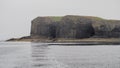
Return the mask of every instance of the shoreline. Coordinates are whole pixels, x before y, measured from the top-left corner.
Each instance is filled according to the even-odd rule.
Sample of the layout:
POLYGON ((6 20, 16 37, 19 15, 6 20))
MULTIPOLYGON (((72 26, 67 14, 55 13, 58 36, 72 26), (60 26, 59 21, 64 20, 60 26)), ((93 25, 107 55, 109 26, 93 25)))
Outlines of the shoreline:
POLYGON ((119 38, 85 38, 85 39, 32 39, 32 38, 26 38, 25 40, 23 37, 22 39, 18 38, 17 39, 10 39, 6 41, 12 41, 12 42, 36 42, 37 43, 41 42, 41 43, 49 43, 49 45, 72 45, 72 44, 76 44, 76 45, 119 45, 120 44, 120 39, 119 38), (51 43, 54 43, 54 44, 51 43), (71 43, 73 43, 71 44, 71 43))

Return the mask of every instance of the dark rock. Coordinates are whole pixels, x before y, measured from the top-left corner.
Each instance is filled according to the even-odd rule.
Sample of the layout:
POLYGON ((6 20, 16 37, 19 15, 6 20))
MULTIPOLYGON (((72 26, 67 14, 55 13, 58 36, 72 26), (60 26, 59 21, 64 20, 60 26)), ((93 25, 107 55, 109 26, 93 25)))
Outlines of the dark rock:
POLYGON ((31 36, 37 36, 44 37, 48 38, 50 34, 49 35, 50 30, 49 32, 50 26, 50 24, 54 23, 53 22, 51 18, 47 17, 38 17, 32 21, 31 34, 31 36))
POLYGON ((16 38, 12 38, 7 40, 5 41, 12 41, 16 40, 16 38))
MULTIPOLYGON (((120 21, 114 20, 100 20, 102 21, 97 22, 99 21, 95 22, 93 22, 94 27, 95 31, 95 36, 97 37, 108 38, 113 37, 114 39, 114 33, 116 33, 112 30, 116 28, 116 26, 120 26, 120 21)), ((120 36, 117 35, 117 37, 120 37, 120 36)))
POLYGON ((116 38, 120 37, 120 26, 116 26, 111 32, 111 36, 116 38))
POLYGON ((94 37, 105 38, 116 37, 120 37, 120 21, 118 20, 107 20, 97 17, 86 16, 82 16, 66 15, 68 16, 60 17, 39 17, 35 18, 32 22, 31 31, 31 37, 34 38, 43 38, 52 39, 59 38, 76 39, 85 38, 94 37))
POLYGON ((94 35, 94 30, 91 23, 87 21, 87 22, 82 21, 85 19, 82 19, 77 16, 65 16, 65 18, 64 16, 60 22, 61 23, 60 32, 59 30, 60 33, 59 34, 60 38, 76 38, 74 39, 81 38, 86 38, 90 37, 94 35))
POLYGON ((31 39, 31 36, 26 36, 19 38, 19 40, 22 39, 31 39))

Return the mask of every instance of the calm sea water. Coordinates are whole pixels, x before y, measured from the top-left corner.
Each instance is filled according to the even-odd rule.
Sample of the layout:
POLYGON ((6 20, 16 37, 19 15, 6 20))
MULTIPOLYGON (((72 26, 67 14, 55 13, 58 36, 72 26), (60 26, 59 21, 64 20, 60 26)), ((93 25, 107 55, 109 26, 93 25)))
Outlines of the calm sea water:
POLYGON ((79 46, 73 45, 69 46, 57 45, 49 45, 46 43, 39 43, 21 42, 0 42, 0 68, 120 68, 120 46, 118 45, 108 46, 104 45, 94 46, 79 46))

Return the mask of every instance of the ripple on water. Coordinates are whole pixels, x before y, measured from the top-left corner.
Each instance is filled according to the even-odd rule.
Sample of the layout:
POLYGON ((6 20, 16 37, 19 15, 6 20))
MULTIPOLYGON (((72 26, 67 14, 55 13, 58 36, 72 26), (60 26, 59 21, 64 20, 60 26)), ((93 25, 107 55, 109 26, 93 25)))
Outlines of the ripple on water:
POLYGON ((49 48, 50 50, 49 46, 39 45, 35 46, 31 46, 33 47, 32 50, 32 57, 33 61, 32 59, 33 68, 63 68, 67 68, 67 66, 65 67, 65 65, 57 61, 55 57, 54 58, 54 54, 49 52, 49 48))
POLYGON ((4 45, 6 46, 3 46, 3 42, 1 46, 0 44, 0 68, 120 68, 120 46, 59 46, 55 45, 53 46, 49 46, 45 44, 37 43, 33 44, 27 43, 23 44, 25 43, 20 44, 19 42, 17 46, 17 43, 13 44, 5 43, 4 45))

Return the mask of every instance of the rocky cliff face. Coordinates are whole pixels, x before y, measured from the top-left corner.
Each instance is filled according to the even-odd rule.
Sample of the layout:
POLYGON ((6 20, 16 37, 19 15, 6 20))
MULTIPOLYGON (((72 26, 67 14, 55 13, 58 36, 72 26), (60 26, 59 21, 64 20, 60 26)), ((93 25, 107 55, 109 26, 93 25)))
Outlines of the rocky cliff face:
POLYGON ((66 15, 68 16, 60 17, 39 17, 35 18, 32 22, 31 31, 31 37, 42 38, 60 38, 75 39, 85 38, 94 37, 120 37, 120 21, 118 20, 106 20, 101 18, 95 17, 86 16, 82 16, 66 15))

